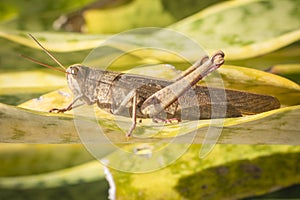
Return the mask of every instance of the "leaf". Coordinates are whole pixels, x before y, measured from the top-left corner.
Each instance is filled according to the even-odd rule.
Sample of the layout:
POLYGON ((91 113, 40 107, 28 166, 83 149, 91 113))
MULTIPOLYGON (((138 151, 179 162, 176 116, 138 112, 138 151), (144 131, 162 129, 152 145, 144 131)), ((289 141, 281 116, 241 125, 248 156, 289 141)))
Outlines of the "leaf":
POLYGON ((300 64, 281 64, 273 66, 270 70, 271 73, 278 74, 299 74, 300 72, 300 64))
POLYGON ((277 74, 288 78, 290 79, 298 82, 299 85, 300 81, 300 64, 278 64, 280 65, 276 65, 270 68, 269 71, 271 73, 277 74))
MULTIPOLYGON (((52 171, 59 170, 69 167, 75 166, 89 161, 93 159, 89 153, 85 149, 82 144, 53 144, 49 145, 41 144, 35 144, 13 143, 6 144, 2 143, 0 149, 1 166, 0 167, 0 177, 16 177, 27 176, 35 174, 47 173, 52 171)), ((15 178, 16 182, 18 180, 15 178)), ((1 186, 1 180, 0 183, 1 186)))
POLYGON ((291 185, 299 183, 299 147, 295 146, 280 146, 250 145, 216 145, 212 152, 204 160, 198 158, 198 152, 201 146, 199 145, 192 145, 186 153, 172 165, 154 172, 142 174, 131 174, 111 169, 117 188, 117 198, 130 199, 160 199, 164 198, 169 199, 239 199, 267 193, 291 185), (161 187, 156 187, 159 182, 161 187))
POLYGON ((41 174, 37 174, 24 176, 8 177, 0 177, 0 188, 5 188, 5 189, 18 187, 20 189, 47 188, 51 188, 60 187, 68 185, 85 184, 83 183, 91 182, 99 180, 104 179, 105 176, 103 172, 103 166, 97 161, 88 162, 83 164, 71 167, 66 167, 63 169, 41 174))
POLYGON ((274 0, 265 1, 259 0, 244 1, 226 2, 209 8, 201 12, 174 24, 171 28, 186 34, 200 43, 206 49, 211 52, 221 48, 228 55, 227 59, 242 59, 257 56, 268 53, 292 43, 300 39, 300 33, 299 0, 278 1, 274 0))
POLYGON ((45 71, 39 70, 41 71, 33 70, 34 71, 16 72, 5 72, 0 74, 0 94, 1 102, 13 105, 16 105, 22 103, 27 100, 31 99, 36 98, 47 92, 49 92, 57 89, 64 85, 65 85, 65 79, 60 76, 54 74, 49 72, 49 70, 45 71))
POLYGON ((16 9, 12 6, 8 4, 3 4, 3 2, 0 3, 1 14, 0 18, 0 22, 2 22, 2 23, 6 21, 11 20, 15 17, 16 17, 17 13, 16 9))
MULTIPOLYGON (((293 184, 298 183, 299 176, 297 172, 299 160, 299 147, 293 146, 235 145, 216 145, 212 153, 204 160, 199 159, 197 155, 200 145, 192 145, 188 152, 183 156, 173 165, 155 172, 143 174, 130 174, 109 169, 113 174, 117 190, 117 197, 136 199, 144 198, 159 199, 163 198, 178 199, 197 199, 210 196, 209 199, 218 199, 222 198, 233 199, 245 197, 255 194, 263 194, 274 188, 278 189, 293 184), (276 166, 283 164, 289 167, 289 171, 284 167, 279 168, 276 166), (157 188, 155 186, 157 182, 161 183, 161 187, 157 188), (138 184, 142 181, 145 184, 138 184), (232 185, 236 185, 232 190, 232 185), (271 175, 272 181, 269 180, 271 175), (226 156, 218 156, 221 154, 226 156)), ((78 166, 44 174, 19 177, 4 177, 0 178, 0 184, 2 188, 13 188, 17 187, 22 189, 47 188, 76 184, 79 180, 82 184, 102 179, 104 175, 98 162, 93 161, 78 166)))
POLYGON ((13 92, 17 89, 21 90, 22 89, 27 88, 27 90, 35 90, 35 89, 43 91, 49 91, 64 86, 66 83, 65 78, 62 77, 49 72, 49 70, 45 71, 46 70, 36 70, 32 71, 18 72, 13 72, 1 73, 0 76, 0 82, 1 94, 5 89, 5 91, 9 91, 13 92))
POLYGON ((181 1, 176 2, 168 0, 154 0, 150 2, 146 2, 141 0, 135 0, 125 4, 121 4, 120 6, 101 9, 91 9, 87 10, 82 14, 86 22, 86 31, 89 33, 116 33, 124 31, 135 28, 146 27, 164 27, 184 18, 201 10, 206 7, 215 3, 219 2, 219 0, 202 0, 201 2, 189 0, 181 1), (127 19, 125 20, 119 20, 121 19, 127 19), (99 20, 101 22, 99 25, 99 20))
MULTIPOLYGON (((2 104, 0 108, 2 120, 0 124, 2 131, 0 137, 0 141, 6 143, 16 143, 20 142, 25 143, 79 143, 78 133, 74 126, 72 116, 64 115, 52 115, 50 118, 49 114, 29 111, 9 107, 2 104), (25 120, 30 118, 31 121, 25 120)), ((299 115, 299 106, 284 108, 261 114, 240 118, 229 118, 224 121, 224 126, 222 136, 217 143, 235 143, 256 144, 260 143, 271 144, 299 144, 297 133, 299 129, 297 122, 299 115), (272 138, 273 132, 278 134, 277 138, 272 138), (261 136, 261 132, 268 132, 261 136)), ((180 136, 193 131, 195 126, 198 127, 199 135, 195 138, 194 143, 203 143, 203 136, 206 132, 206 127, 215 122, 207 120, 190 122, 184 122, 178 125, 169 125, 163 128, 162 126, 153 124, 146 120, 144 124, 140 125, 135 131, 135 135, 144 135, 156 133, 153 137, 146 140, 133 137, 130 141, 126 141, 125 133, 120 131, 118 127, 114 122, 115 120, 100 118, 99 121, 107 136, 112 142, 119 143, 130 143, 163 141, 168 142, 168 138, 177 135, 180 129, 180 136), (160 139, 166 138, 164 141, 160 139)), ((91 138, 97 133, 92 129, 93 127, 84 126, 80 127, 90 133, 91 138)), ((130 126, 130 119, 124 119, 120 118, 117 123, 123 122, 130 126)), ((214 126, 219 127, 220 123, 214 126)), ((185 141, 184 137, 180 140, 185 141)), ((189 138, 189 134, 185 137, 189 138)))
POLYGON ((0 177, 0 198, 3 199, 26 197, 30 198, 45 199, 53 199, 53 197, 58 195, 59 197, 66 196, 70 197, 75 200, 81 200, 84 193, 84 198, 92 199, 96 197, 102 199, 106 199, 108 186, 104 176, 111 176, 106 168, 104 167, 96 161, 86 163, 72 167, 67 167, 63 169, 51 172, 31 175, 23 176, 0 177))
MULTIPOLYGON (((210 52, 220 49, 224 50, 227 60, 250 58, 272 52, 276 50, 298 41, 300 37, 298 9, 299 0, 278 1, 274 0, 265 1, 259 0, 251 0, 247 1, 243 1, 227 2, 211 7, 170 26, 170 30, 177 31, 184 34, 197 42, 210 52)), ((57 33, 42 33, 32 32, 49 50, 62 52, 97 48, 112 35, 88 35, 57 33)), ((171 48, 170 42, 174 42, 174 38, 168 34, 150 33, 142 35, 131 32, 130 36, 121 41, 116 41, 114 48, 121 49, 125 46, 131 46, 137 48, 147 48, 152 38, 157 40, 167 49, 171 48)), ((7 30, 2 28, 0 32, 0 36, 31 47, 38 47, 26 36, 25 32, 7 30)), ((183 45, 177 44, 177 51, 186 53, 191 51, 191 47, 183 45)), ((186 58, 192 62, 199 58, 199 54, 195 50, 186 58)), ((154 59, 166 61, 163 55, 153 54, 154 59)), ((167 63, 173 63, 171 58, 167 63)), ((183 42, 180 40, 176 40, 177 43, 183 42)))
POLYGON ((300 63, 300 56, 299 58, 300 47, 299 42, 297 42, 290 45, 270 53, 257 57, 244 59, 242 60, 232 60, 226 61, 226 64, 240 66, 248 67, 262 70, 269 71, 272 66, 280 64, 295 64, 300 63))
MULTIPOLYGON (((1 141, 10 142, 14 142, 21 141, 25 142, 50 143, 68 143, 79 142, 77 133, 72 122, 77 117, 85 117, 77 114, 74 119, 73 115, 57 114, 49 114, 45 112, 55 107, 64 107, 72 101, 70 91, 61 89, 43 96, 42 98, 33 100, 23 104, 22 107, 34 110, 24 110, 3 105, 1 108, 3 122, 2 125, 5 135, 1 135, 1 141), (62 127, 60 133, 54 134, 57 130, 57 127, 62 127), (48 133, 52 136, 45 138, 43 135, 48 133), (6 125, 5 120, 9 120, 10 127, 6 125), (29 122, 25 119, 35 119, 29 122), (32 111, 38 110, 43 112, 32 111)), ((226 143, 234 143, 239 142, 257 144, 257 135, 266 127, 279 133, 280 137, 272 139, 267 133, 258 143, 280 143, 285 142, 294 144, 298 140, 294 140, 294 132, 300 129, 297 124, 297 119, 299 115, 299 106, 293 106, 279 109, 255 115, 225 119, 224 126, 230 128, 226 135, 221 135, 226 143), (235 139, 233 132, 236 128, 245 137, 242 141, 238 139, 239 133, 235 139), (288 135, 279 125, 283 123, 292 129, 288 135), (226 141, 225 138, 232 138, 226 141)), ((241 86, 253 92, 264 93, 267 91, 272 95, 278 96, 283 104, 290 105, 299 104, 299 85, 278 76, 257 70, 232 66, 225 66, 221 73, 224 78, 224 85, 235 86, 241 86)), ((172 137, 177 135, 180 129, 180 135, 184 135, 192 131, 197 127, 200 133, 205 133, 207 126, 211 125, 211 120, 203 120, 184 122, 178 124, 168 125, 164 127, 160 124, 154 124, 149 120, 143 120, 143 124, 139 124, 135 132, 136 135, 152 135, 153 139, 149 139, 148 142, 152 142, 160 139, 172 137)), ((120 117, 115 117, 97 108, 95 109, 101 125, 106 131, 104 131, 111 140, 118 143, 122 143, 126 142, 124 134, 129 126, 130 118, 120 117), (120 132, 119 126, 115 122, 123 124, 124 132, 120 132)), ((159 72, 160 76, 169 75, 176 72, 171 68, 163 68, 155 65, 151 67, 147 67, 147 70, 153 71, 159 72), (154 70, 156 66, 161 70, 154 70)), ((214 84, 220 80, 215 77, 208 77, 206 84, 214 84)), ((139 69, 136 68, 130 72, 141 73, 145 73, 145 67, 139 69)), ((197 143, 203 142, 203 135, 199 134, 196 139, 197 143)), ((143 142, 143 139, 133 138, 128 142, 143 142)), ((93 138, 93 131, 89 131, 93 138)), ((218 143, 224 143, 220 139, 218 143)), ((154 76, 159 75, 157 72, 154 76)), ((217 123, 215 126, 220 127, 217 123)), ((90 120, 95 120, 91 117, 90 120)), ((90 129, 87 124, 87 129, 90 129)))
POLYGON ((74 51, 84 50, 94 48, 100 45, 103 41, 103 40, 108 38, 110 36, 100 35, 86 35, 71 33, 65 33, 43 32, 26 31, 8 30, 1 27, 0 32, 0 37, 8 39, 18 43, 24 45, 34 48, 40 49, 40 47, 28 37, 28 33, 30 33, 36 37, 49 51, 65 52, 74 51))
POLYGON ((3 26, 7 28, 13 29, 24 30, 47 30, 52 29, 52 24, 55 19, 64 12, 71 11, 71 10, 78 9, 92 0, 75 0, 71 2, 63 0, 57 0, 54 4, 53 1, 46 0, 42 3, 37 0, 29 0, 25 2, 16 0, 2 0, 0 4, 1 10, 1 15, 0 20, 4 17, 4 21, 1 21, 3 26))
POLYGON ((161 0, 153 0, 150 2, 146 2, 142 0, 134 0, 127 4, 111 9, 91 10, 84 13, 85 22, 86 20, 87 31, 91 33, 100 33, 104 34, 109 33, 116 33, 120 32, 134 28, 152 26, 157 27, 161 27, 170 24, 176 20, 164 9, 163 4, 161 0), (127 19, 125 20, 119 20, 121 19, 127 19), (99 25, 99 20, 101 22, 99 25))

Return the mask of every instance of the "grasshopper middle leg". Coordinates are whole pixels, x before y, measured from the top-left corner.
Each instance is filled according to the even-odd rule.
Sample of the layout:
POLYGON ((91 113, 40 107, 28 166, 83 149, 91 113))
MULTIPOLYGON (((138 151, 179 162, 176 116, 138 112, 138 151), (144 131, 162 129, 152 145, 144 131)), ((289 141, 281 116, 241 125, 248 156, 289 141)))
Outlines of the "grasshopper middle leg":
POLYGON ((120 104, 118 108, 116 110, 112 111, 113 114, 117 114, 121 112, 122 112, 123 108, 124 110, 126 106, 131 100, 132 102, 132 114, 131 112, 132 123, 130 128, 126 135, 128 137, 130 137, 132 133, 136 126, 136 117, 137 105, 137 101, 138 95, 135 89, 128 93, 128 94, 120 104))

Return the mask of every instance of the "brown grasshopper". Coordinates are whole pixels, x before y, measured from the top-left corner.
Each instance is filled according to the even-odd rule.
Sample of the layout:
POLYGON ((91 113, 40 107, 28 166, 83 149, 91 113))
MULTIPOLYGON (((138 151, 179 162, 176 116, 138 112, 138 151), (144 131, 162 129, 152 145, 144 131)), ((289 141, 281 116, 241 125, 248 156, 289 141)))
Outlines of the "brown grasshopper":
MULTIPOLYGON (((155 121, 161 121, 168 122, 174 119, 182 120, 185 119, 203 119, 233 117, 240 117, 246 114, 256 114, 281 107, 279 101, 275 98, 271 96, 226 89, 225 92, 225 101, 218 101, 224 93, 224 90, 219 88, 210 88, 203 86, 195 85, 203 78, 220 67, 224 62, 224 53, 220 50, 211 57, 204 57, 182 73, 175 81, 171 81, 126 73, 115 72, 91 68, 78 64, 73 65, 65 69, 61 63, 55 59, 31 34, 30 37, 64 70, 53 68, 67 74, 68 85, 74 96, 74 100, 65 108, 60 109, 56 108, 51 109, 50 112, 63 113, 81 105, 86 104, 91 105, 97 103, 98 107, 110 113, 117 115, 130 116, 132 119, 132 124, 130 130, 126 133, 129 138, 136 126, 137 118, 151 118, 155 121), (213 106, 222 110, 226 108, 225 112, 211 112, 213 106), (75 103, 79 101, 82 103, 75 105, 75 103), (199 108, 199 112, 194 111, 199 108), (179 102, 185 102, 183 105, 179 102), (212 93, 214 97, 210 97, 212 93)), ((28 57, 25 57, 35 62, 53 69, 52 67, 28 57)))

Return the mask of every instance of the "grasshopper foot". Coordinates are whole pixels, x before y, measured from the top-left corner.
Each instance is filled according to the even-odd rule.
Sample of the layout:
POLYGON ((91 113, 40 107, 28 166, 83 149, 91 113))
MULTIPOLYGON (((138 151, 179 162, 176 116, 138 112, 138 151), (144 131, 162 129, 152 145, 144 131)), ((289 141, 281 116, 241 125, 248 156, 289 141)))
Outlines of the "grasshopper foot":
POLYGON ((156 123, 164 123, 169 124, 181 122, 179 121, 181 120, 176 118, 164 119, 161 118, 155 117, 151 119, 153 120, 152 121, 156 123))
POLYGON ((126 138, 128 141, 131 136, 133 131, 133 130, 132 130, 126 133, 126 138))
POLYGON ((126 137, 128 139, 131 137, 132 133, 136 127, 136 121, 133 121, 133 122, 129 131, 127 132, 126 137))
POLYGON ((62 109, 54 108, 48 111, 51 113, 53 112, 58 113, 63 113, 69 110, 65 108, 62 109))

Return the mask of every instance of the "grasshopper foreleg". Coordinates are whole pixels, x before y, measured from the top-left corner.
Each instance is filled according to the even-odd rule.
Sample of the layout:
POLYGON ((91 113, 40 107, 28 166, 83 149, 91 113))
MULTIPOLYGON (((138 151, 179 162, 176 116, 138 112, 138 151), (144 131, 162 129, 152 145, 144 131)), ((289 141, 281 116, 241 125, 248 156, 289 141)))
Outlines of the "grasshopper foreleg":
POLYGON ((81 95, 77 97, 65 108, 60 109, 56 108, 51 109, 49 112, 63 113, 67 111, 69 111, 77 107, 84 105, 86 103, 82 102, 82 103, 75 106, 73 106, 77 101, 81 99, 83 95, 81 95))

